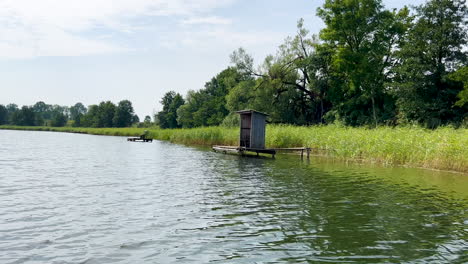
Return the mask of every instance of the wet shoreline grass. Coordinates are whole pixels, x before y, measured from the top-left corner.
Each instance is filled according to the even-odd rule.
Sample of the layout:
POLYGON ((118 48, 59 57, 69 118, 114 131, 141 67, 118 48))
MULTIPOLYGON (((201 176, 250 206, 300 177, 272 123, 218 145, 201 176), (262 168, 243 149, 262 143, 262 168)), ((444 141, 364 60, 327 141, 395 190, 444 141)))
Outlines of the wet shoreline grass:
MULTIPOLYGON (((430 130, 417 127, 381 127, 373 129, 345 127, 335 125, 306 127, 286 125, 268 125, 267 130, 266 146, 271 148, 304 147, 313 147, 313 153, 332 157, 344 160, 356 160, 389 165, 398 165, 463 172, 468 174, 468 129, 456 129, 447 127, 430 130)), ((149 136, 154 139, 189 145, 237 145, 239 132, 239 128, 213 127, 208 127, 188 129, 129 128, 85 128, 63 127, 36 127, 0 126, 1 129, 48 131, 91 134, 96 135, 123 136, 138 136, 145 130, 149 130, 149 136)))

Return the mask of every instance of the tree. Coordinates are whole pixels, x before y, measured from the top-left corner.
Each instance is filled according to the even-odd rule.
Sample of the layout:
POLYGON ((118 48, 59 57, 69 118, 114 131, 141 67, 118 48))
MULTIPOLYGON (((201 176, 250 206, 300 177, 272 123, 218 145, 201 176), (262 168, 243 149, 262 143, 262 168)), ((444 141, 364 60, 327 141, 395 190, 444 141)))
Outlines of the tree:
POLYGON ((81 125, 85 127, 99 127, 99 121, 98 117, 99 113, 99 106, 97 105, 90 105, 89 107, 88 105, 88 110, 86 114, 85 113, 81 119, 81 125))
POLYGON ((463 89, 457 96, 459 100, 455 103, 455 106, 459 107, 463 107, 468 104, 468 66, 464 66, 455 72, 451 73, 449 76, 450 80, 461 82, 463 85, 463 89))
POLYGON ((36 125, 35 122, 36 118, 35 115, 36 115, 32 107, 24 106, 19 110, 14 112, 13 113, 11 118, 12 124, 22 126, 32 126, 36 125))
POLYGON ((317 40, 315 36, 310 36, 308 31, 304 26, 304 20, 300 19, 297 24, 297 34, 292 37, 288 37, 279 48, 276 56, 267 56, 262 66, 257 70, 253 70, 253 58, 242 49, 235 51, 231 56, 231 61, 243 72, 262 80, 252 89, 266 91, 276 108, 270 108, 275 112, 268 112, 272 118, 278 122, 283 122, 299 124, 303 124, 322 123, 325 110, 325 97, 323 92, 315 86, 316 69, 312 63, 313 59, 316 55, 315 48, 317 44, 317 40), (287 110, 287 114, 281 110, 287 110))
POLYGON ((39 101, 34 104, 32 108, 33 108, 33 110, 36 114, 36 119, 35 123, 38 125, 44 125, 46 120, 50 120, 52 117, 51 112, 50 114, 51 106, 47 104, 42 101, 39 101))
POLYGON ((140 122, 140 117, 139 119, 138 114, 137 116, 136 114, 132 116, 132 124, 135 124, 140 122))
POLYGON ((60 112, 56 112, 52 118, 50 124, 53 127, 62 127, 66 125, 67 121, 67 117, 64 113, 60 112))
POLYGON ((74 121, 73 124, 73 126, 78 127, 82 125, 81 121, 83 117, 86 113, 87 112, 87 108, 80 102, 79 102, 74 105, 70 107, 70 119, 74 121))
POLYGON ((451 121, 460 122, 468 109, 460 107, 453 107, 458 100, 457 95, 463 90, 462 82, 450 80, 449 74, 454 72, 466 63, 467 56, 465 51, 467 40, 467 8, 464 0, 431 0, 416 8, 416 21, 409 31, 407 38, 398 54, 401 61, 396 70, 397 77, 392 85, 398 98, 397 102, 401 123, 414 120, 429 127, 434 127, 451 121))
POLYGON ((8 112, 7 108, 3 105, 0 104, 0 125, 3 125, 8 123, 8 112))
POLYGON ((204 88, 197 91, 189 91, 186 97, 186 103, 177 110, 177 123, 183 127, 212 126, 221 124, 224 119, 229 113, 228 109, 226 107, 226 97, 232 89, 234 87, 241 82, 252 78, 246 74, 242 74, 237 68, 229 67, 222 71, 205 84, 204 88))
POLYGON ((208 99, 205 94, 191 90, 189 90, 186 96, 185 104, 179 107, 177 111, 177 121, 182 127, 187 128, 191 128, 204 125, 203 117, 199 114, 194 114, 200 110, 202 106, 204 101, 208 99))
POLYGON ((97 119, 97 123, 95 123, 96 128, 97 127, 114 127, 113 120, 116 110, 116 108, 115 104, 110 101, 105 101, 107 102, 101 102, 98 107, 97 119))
POLYGON ((118 103, 116 110, 115 108, 115 114, 113 120, 113 125, 116 127, 129 127, 131 126, 133 122, 134 110, 132 104, 129 100, 123 100, 118 103))
POLYGON ((166 93, 163 97, 160 102, 163 106, 163 110, 158 113, 155 119, 157 119, 161 128, 176 128, 180 127, 177 122, 177 109, 185 103, 181 95, 173 91, 171 91, 166 93))
POLYGON ((9 104, 6 106, 7 112, 7 122, 11 124, 13 124, 13 120, 12 119, 14 114, 19 111, 18 106, 15 104, 9 104))
POLYGON ((381 0, 357 0, 353 1, 341 0, 326 0, 322 8, 319 8, 317 13, 324 21, 326 26, 320 33, 320 38, 324 41, 323 45, 333 51, 331 64, 334 77, 343 80, 340 86, 341 92, 334 93, 340 97, 333 99, 334 107, 347 124, 356 125, 366 124, 370 118, 376 126, 378 122, 385 122, 394 115, 390 113, 394 108, 391 96, 384 90, 384 85, 389 77, 390 69, 395 60, 394 51, 401 40, 409 24, 408 9, 404 7, 400 12, 384 10, 381 0))

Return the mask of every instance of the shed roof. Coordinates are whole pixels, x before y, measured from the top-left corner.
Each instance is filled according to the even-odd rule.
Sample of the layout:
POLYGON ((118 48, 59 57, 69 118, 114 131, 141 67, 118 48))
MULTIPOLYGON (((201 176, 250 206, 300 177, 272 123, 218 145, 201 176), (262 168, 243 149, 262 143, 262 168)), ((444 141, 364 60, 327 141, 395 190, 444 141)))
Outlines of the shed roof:
POLYGON ((251 113, 249 114, 255 113, 260 114, 265 116, 269 116, 268 114, 264 113, 254 110, 239 110, 241 111, 237 111, 234 113, 243 114, 247 114, 251 113))

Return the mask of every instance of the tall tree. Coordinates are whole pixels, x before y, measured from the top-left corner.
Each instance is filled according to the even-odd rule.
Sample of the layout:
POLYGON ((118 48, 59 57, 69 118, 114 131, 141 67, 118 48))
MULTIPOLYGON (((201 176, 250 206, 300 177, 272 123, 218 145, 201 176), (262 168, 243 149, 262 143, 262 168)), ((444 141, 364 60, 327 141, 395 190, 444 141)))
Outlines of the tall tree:
POLYGON ((8 104, 6 107, 8 115, 7 120, 8 123, 13 124, 13 120, 12 120, 14 113, 18 112, 19 110, 18 105, 14 104, 8 104))
POLYGON ((101 102, 98 107, 97 122, 96 127, 114 127, 113 120, 116 110, 116 108, 115 104, 110 101, 105 101, 107 102, 101 102))
POLYGON ((36 122, 34 122, 38 125, 44 125, 46 121, 46 120, 50 120, 52 118, 51 109, 51 105, 49 105, 42 101, 39 101, 34 104, 32 108, 33 108, 33 110, 36 114, 36 122))
POLYGON ((186 104, 182 106, 178 111, 178 123, 184 127, 211 126, 220 124, 229 113, 226 107, 226 97, 232 88, 244 80, 250 79, 252 78, 239 72, 237 68, 229 67, 222 71, 205 84, 204 88, 197 91, 190 91, 186 97, 186 104))
MULTIPOLYGON (((267 113, 273 116, 277 113, 283 113, 283 108, 279 105, 280 101, 287 102, 291 104, 288 109, 294 108, 294 114, 287 119, 279 120, 283 118, 275 120, 280 122, 295 123, 314 123, 313 114, 311 110, 311 104, 317 97, 317 93, 311 85, 312 81, 311 76, 310 59, 314 52, 313 47, 314 39, 308 36, 309 32, 303 27, 303 19, 298 22, 298 34, 292 38, 288 37, 280 47, 276 56, 268 56, 261 67, 255 70, 252 57, 241 48, 231 54, 231 62, 234 63, 241 73, 254 77, 260 80, 252 89, 250 97, 255 93, 262 93, 267 96, 269 101, 275 105, 275 108, 271 108, 267 113)), ((238 94, 239 89, 245 89, 245 86, 236 88, 238 94)), ((231 104, 234 97, 230 96, 231 104)))
MULTIPOLYGON (((468 66, 465 66, 454 72, 449 75, 450 80, 457 81, 463 84, 463 89, 457 96, 459 100, 455 103, 455 106, 459 107, 463 107, 467 105, 468 105, 468 66)), ((468 116, 468 111, 466 113, 468 116)))
POLYGON ((80 102, 79 102, 74 105, 70 107, 70 119, 73 120, 73 126, 78 127, 82 125, 81 122, 81 121, 83 117, 86 113, 87 112, 87 108, 80 102))
POLYGON ((176 128, 180 127, 177 122, 177 109, 185 103, 181 95, 173 91, 171 91, 166 93, 163 97, 160 102, 163 106, 163 110, 156 115, 155 120, 158 120, 159 126, 162 128, 176 128))
POLYGON ((431 0, 416 8, 416 21, 409 32, 408 37, 402 46, 399 55, 401 62, 396 71, 397 77, 394 84, 394 88, 398 97, 397 102, 401 121, 406 121, 414 120, 431 128, 450 121, 459 121, 466 114, 467 108, 453 106, 458 100, 457 96, 463 88, 462 83, 451 80, 448 75, 466 64, 466 55, 467 31, 467 8, 464 0, 431 0))
POLYGON ((19 110, 14 112, 13 113, 11 119, 12 124, 22 126, 33 126, 37 124, 35 124, 36 116, 35 118, 36 113, 34 111, 32 107, 24 106, 19 110))
POLYGON ((131 126, 133 121, 134 111, 132 104, 129 100, 123 100, 118 103, 113 120, 113 123, 115 127, 127 127, 131 126))
POLYGON ((88 110, 86 114, 81 118, 81 125, 84 127, 99 127, 99 118, 98 120, 99 112, 99 106, 97 105, 90 105, 89 107, 88 105, 88 110))
POLYGON ((50 121, 50 126, 55 127, 62 127, 66 125, 67 121, 67 116, 62 112, 55 112, 51 120, 50 121))
POLYGON ((374 124, 384 121, 388 116, 387 109, 393 109, 388 104, 394 105, 390 97, 385 91, 384 85, 388 78, 389 69, 394 61, 394 51, 405 32, 409 23, 408 8, 403 8, 400 12, 384 10, 381 0, 326 0, 323 7, 319 8, 317 13, 324 21, 326 26, 320 33, 320 37, 333 52, 332 59, 332 66, 336 78, 343 80, 340 89, 341 96, 335 99, 334 106, 347 124, 358 125, 369 123, 368 119, 372 120, 374 124))
POLYGON ((0 104, 0 125, 3 125, 8 123, 8 112, 7 108, 3 105, 0 104))

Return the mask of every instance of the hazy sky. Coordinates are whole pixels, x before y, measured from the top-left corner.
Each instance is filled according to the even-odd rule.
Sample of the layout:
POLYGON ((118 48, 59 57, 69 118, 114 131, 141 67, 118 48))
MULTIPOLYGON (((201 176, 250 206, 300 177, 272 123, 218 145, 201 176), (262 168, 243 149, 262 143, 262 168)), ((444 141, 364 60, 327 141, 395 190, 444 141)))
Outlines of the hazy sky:
MULTIPOLYGON (((306 26, 312 33, 317 33, 324 25, 315 15, 316 9, 324 2, 315 0, 154 0, 0 0, 0 104, 15 103, 19 105, 31 105, 40 100, 50 104, 71 105, 78 102, 88 105, 110 100, 116 103, 123 99, 131 100, 140 119, 161 109, 159 100, 166 91, 174 90, 184 95, 189 89, 198 90, 217 73, 229 65, 229 54, 239 47, 244 47, 260 63, 266 55, 274 53, 285 37, 294 35, 298 18, 304 18, 306 26)), ((406 4, 420 4, 424 0, 383 0, 388 8, 401 7, 406 4)))

